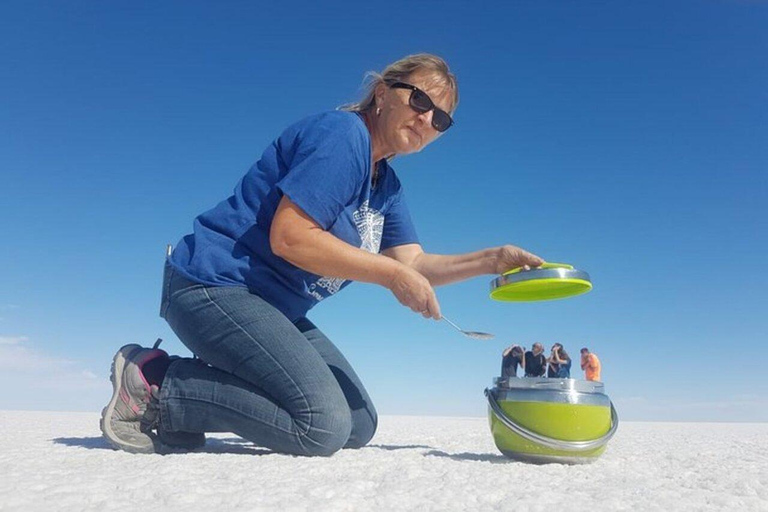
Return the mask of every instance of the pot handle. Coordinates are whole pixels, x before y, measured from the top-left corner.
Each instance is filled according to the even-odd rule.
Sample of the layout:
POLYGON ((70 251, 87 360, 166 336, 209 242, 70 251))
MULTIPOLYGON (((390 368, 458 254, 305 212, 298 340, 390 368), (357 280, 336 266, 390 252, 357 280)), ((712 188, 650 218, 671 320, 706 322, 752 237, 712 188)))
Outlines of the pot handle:
POLYGON ((551 438, 534 432, 517 423, 506 415, 499 405, 493 393, 490 389, 486 388, 485 393, 490 407, 497 418, 502 424, 520 436, 529 441, 551 449, 570 452, 581 452, 590 451, 604 446, 613 436, 617 430, 619 422, 618 415, 611 401, 611 427, 608 432, 599 438, 587 441, 570 441, 551 438))

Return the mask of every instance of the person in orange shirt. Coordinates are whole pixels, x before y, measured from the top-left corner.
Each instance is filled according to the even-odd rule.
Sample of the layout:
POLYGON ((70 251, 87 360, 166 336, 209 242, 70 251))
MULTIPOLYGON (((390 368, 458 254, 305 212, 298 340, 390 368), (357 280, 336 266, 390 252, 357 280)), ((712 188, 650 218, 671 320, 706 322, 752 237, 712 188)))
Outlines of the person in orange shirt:
POLYGON ((599 359, 596 354, 590 352, 588 348, 581 348, 581 367, 585 374, 586 381, 600 381, 601 377, 601 364, 599 359))

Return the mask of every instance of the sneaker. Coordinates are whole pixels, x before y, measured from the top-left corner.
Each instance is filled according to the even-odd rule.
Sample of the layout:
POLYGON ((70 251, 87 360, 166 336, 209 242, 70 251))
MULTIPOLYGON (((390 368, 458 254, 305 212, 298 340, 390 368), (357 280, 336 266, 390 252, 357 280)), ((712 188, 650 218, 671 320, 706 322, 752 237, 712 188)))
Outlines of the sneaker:
POLYGON ((113 386, 113 395, 108 405, 103 409, 100 425, 104 436, 115 448, 132 453, 157 453, 163 451, 162 443, 152 429, 157 422, 158 415, 154 414, 151 418, 145 418, 147 407, 154 392, 156 398, 159 387, 148 384, 142 372, 142 368, 146 363, 159 357, 169 358, 168 353, 155 347, 148 349, 135 344, 130 344, 122 347, 114 357, 111 370, 111 379, 113 386))

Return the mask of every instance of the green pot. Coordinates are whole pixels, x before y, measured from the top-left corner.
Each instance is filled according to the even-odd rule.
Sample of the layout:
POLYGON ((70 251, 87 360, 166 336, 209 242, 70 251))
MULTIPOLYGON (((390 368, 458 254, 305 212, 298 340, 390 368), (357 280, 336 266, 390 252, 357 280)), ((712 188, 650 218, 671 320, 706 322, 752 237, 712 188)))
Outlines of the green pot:
POLYGON ((594 461, 603 453, 609 440, 616 432, 618 425, 618 416, 601 383, 568 379, 512 377, 508 379, 495 379, 495 387, 485 390, 489 405, 489 418, 490 428, 496 445, 503 454, 511 458, 528 462, 587 463, 594 461))

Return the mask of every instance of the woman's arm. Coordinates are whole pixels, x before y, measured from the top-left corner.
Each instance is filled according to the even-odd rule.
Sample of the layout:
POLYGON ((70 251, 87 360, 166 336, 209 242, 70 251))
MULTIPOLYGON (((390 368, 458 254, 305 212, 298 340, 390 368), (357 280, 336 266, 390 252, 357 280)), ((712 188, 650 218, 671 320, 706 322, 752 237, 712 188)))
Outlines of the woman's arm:
POLYGON ((324 230, 310 217, 285 195, 279 204, 270 229, 270 246, 274 254, 302 269, 319 275, 378 284, 391 290, 398 300, 404 305, 428 318, 440 319, 440 309, 434 291, 427 279, 411 268, 393 259, 377 254, 373 254, 348 244, 324 230))
POLYGON ((545 262, 542 259, 515 246, 509 245, 481 250, 475 252, 456 255, 442 255, 425 253, 419 244, 408 244, 383 250, 382 254, 414 269, 426 277, 433 286, 437 286, 452 283, 485 274, 501 274, 513 268, 527 266, 538 266, 545 262))

